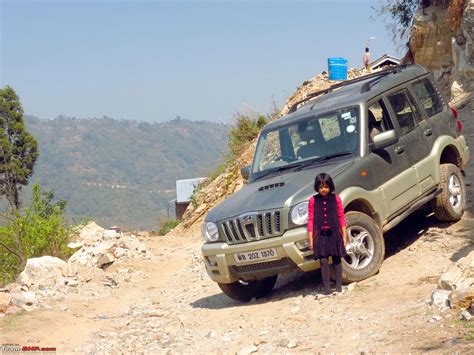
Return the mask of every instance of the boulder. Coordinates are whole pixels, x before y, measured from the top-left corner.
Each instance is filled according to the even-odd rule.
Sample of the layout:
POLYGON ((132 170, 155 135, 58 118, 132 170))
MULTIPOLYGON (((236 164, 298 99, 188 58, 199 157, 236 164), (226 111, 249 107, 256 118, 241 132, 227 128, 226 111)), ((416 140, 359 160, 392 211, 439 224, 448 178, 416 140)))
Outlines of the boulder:
POLYGON ((83 228, 82 228, 79 234, 79 239, 85 243, 91 245, 94 241, 98 241, 102 239, 103 233, 105 229, 101 227, 94 222, 90 222, 83 228))
POLYGON ((68 248, 75 249, 82 247, 84 244, 84 242, 80 241, 76 242, 72 242, 67 245, 68 248))
POLYGON ((12 299, 12 296, 9 294, 4 292, 0 292, 0 307, 8 306, 10 303, 12 299))
POLYGON ((102 235, 103 239, 119 238, 120 236, 120 235, 116 230, 112 230, 111 229, 103 231, 102 235))
POLYGON ((12 294, 12 303, 20 307, 26 306, 30 306, 34 304, 36 300, 36 296, 34 292, 28 291, 20 291, 22 292, 17 292, 12 294))
POLYGON ((113 254, 111 253, 106 253, 98 256, 96 265, 100 268, 103 268, 111 264, 115 261, 115 258, 113 254))
POLYGON ((450 296, 451 291, 447 290, 441 290, 437 289, 432 293, 431 298, 430 305, 431 305, 441 310, 446 310, 450 308, 451 308, 449 296, 450 296))
POLYGON ((38 288, 54 286, 63 283, 63 277, 66 273, 67 263, 59 258, 48 256, 43 256, 41 257, 28 259, 24 270, 20 274, 18 280, 20 284, 29 288, 33 286, 38 288))
POLYGON ((474 279, 474 250, 467 255, 467 256, 460 259, 456 262, 451 264, 446 272, 442 276, 439 282, 439 288, 447 290, 452 290, 469 288, 471 283, 469 279, 474 279))
POLYGON ((438 289, 433 292, 431 304, 438 306, 440 308, 446 307, 445 300, 447 294, 448 296, 450 306, 463 309, 470 309, 473 303, 474 297, 474 251, 471 251, 468 255, 451 264, 446 272, 441 277, 438 283, 438 289))

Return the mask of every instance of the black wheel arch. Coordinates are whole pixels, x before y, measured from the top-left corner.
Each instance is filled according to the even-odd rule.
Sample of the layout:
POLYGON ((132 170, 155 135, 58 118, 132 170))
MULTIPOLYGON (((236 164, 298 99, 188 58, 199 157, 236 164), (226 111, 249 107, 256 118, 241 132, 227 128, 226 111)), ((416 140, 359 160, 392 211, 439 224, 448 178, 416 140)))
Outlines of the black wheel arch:
POLYGON ((379 228, 382 224, 382 221, 380 220, 380 216, 370 203, 366 200, 362 199, 357 199, 353 201, 352 201, 345 207, 344 211, 347 215, 348 212, 358 212, 363 213, 367 215, 375 221, 379 226, 379 228))
POLYGON ((461 155, 458 150, 454 145, 449 145, 445 147, 444 148, 441 154, 439 164, 451 164, 456 165, 461 171, 462 169, 463 163, 461 155))

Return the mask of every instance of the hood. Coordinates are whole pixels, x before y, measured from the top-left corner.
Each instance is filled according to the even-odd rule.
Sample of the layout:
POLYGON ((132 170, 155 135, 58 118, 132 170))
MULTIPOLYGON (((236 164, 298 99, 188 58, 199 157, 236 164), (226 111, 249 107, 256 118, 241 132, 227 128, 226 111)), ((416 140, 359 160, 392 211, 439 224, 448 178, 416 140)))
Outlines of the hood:
POLYGON ((285 171, 278 175, 271 175, 267 178, 250 183, 245 186, 209 211, 205 219, 207 221, 219 222, 221 220, 231 218, 249 212, 261 211, 275 209, 280 209, 286 206, 291 206, 306 200, 315 193, 313 186, 315 176, 324 172, 329 174, 334 180, 337 189, 337 175, 348 168, 353 164, 354 157, 345 157, 344 160, 338 159, 333 162, 326 162, 321 164, 306 168, 300 171, 285 171))

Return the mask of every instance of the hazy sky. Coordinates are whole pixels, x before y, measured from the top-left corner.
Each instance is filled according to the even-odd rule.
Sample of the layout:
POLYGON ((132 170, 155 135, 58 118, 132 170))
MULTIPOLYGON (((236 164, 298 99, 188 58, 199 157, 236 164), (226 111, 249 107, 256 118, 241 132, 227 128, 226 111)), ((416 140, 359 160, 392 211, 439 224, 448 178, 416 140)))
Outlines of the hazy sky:
POLYGON ((350 67, 361 67, 363 50, 367 39, 372 36, 377 37, 369 43, 373 59, 385 53, 399 55, 384 24, 371 7, 379 5, 379 0, 294 1, 290 0, 257 1, 127 0, 0 0, 1 43, 0 50, 0 85, 11 85, 20 97, 25 112, 46 119, 62 114, 84 118, 105 116, 143 121, 165 121, 179 116, 186 119, 230 122, 237 111, 244 112, 249 109, 263 113, 269 112, 273 99, 280 107, 302 82, 327 69, 327 58, 334 56, 347 57, 350 67))

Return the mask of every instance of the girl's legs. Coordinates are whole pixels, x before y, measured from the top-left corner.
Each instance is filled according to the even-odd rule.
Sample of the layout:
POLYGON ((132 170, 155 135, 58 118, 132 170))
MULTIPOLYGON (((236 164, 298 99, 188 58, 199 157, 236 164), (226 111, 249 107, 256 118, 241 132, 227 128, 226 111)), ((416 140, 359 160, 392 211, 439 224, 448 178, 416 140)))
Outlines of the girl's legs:
POLYGON ((330 292, 330 286, 329 271, 329 267, 327 258, 322 258, 320 259, 321 271, 322 279, 324 288, 324 292, 325 294, 329 294, 330 292))
POLYGON ((342 270, 341 257, 337 256, 333 256, 332 258, 334 266, 335 266, 336 282, 336 291, 338 292, 342 292, 342 270))

